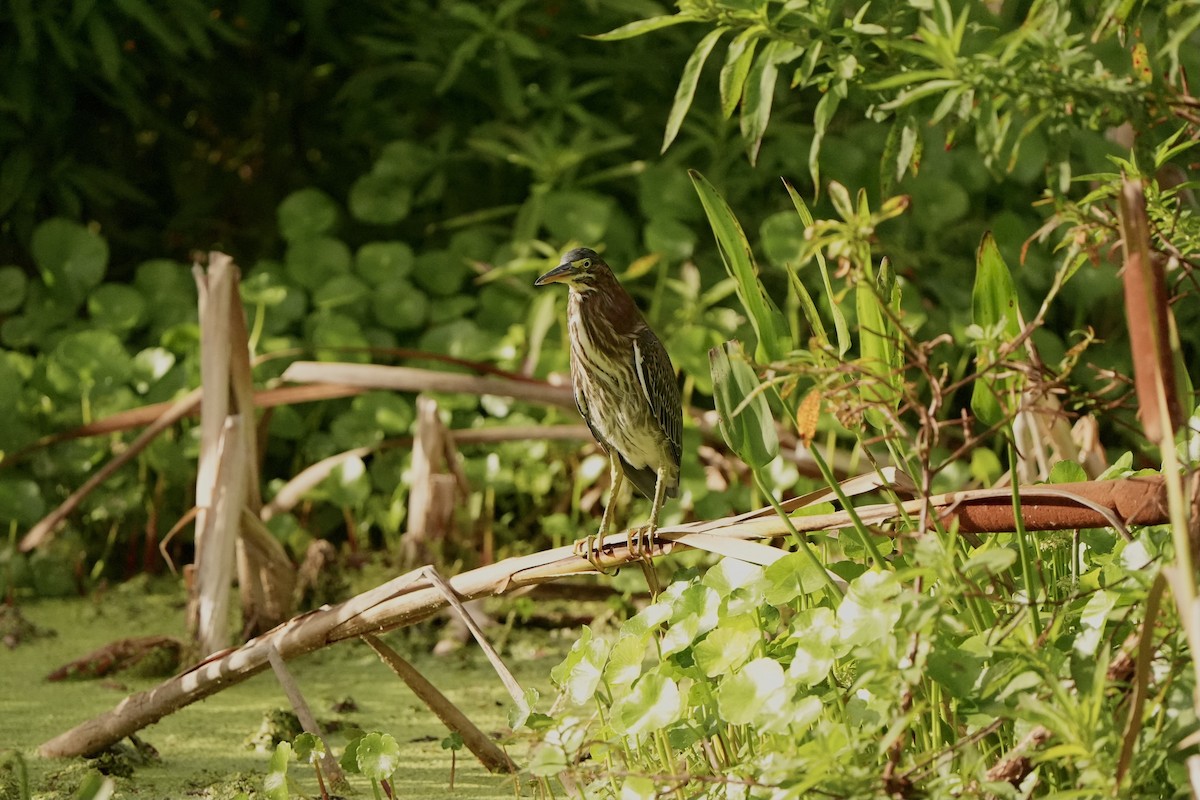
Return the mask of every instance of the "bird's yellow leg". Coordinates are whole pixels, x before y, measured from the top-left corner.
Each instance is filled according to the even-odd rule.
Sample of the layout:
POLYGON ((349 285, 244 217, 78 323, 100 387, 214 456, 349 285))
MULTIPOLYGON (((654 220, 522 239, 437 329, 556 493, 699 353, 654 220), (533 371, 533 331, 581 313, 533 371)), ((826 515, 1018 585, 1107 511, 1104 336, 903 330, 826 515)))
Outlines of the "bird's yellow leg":
POLYGON ((610 521, 624 481, 624 476, 615 453, 610 453, 610 495, 604 510, 598 533, 581 539, 575 542, 574 549, 575 553, 587 559, 598 572, 605 572, 599 562, 599 557, 603 544, 603 540, 608 531, 610 521))
POLYGON ((666 490, 665 469, 658 469, 654 495, 650 517, 647 525, 640 528, 630 530, 627 541, 630 553, 636 557, 648 558, 658 526, 659 515, 665 499, 666 490))

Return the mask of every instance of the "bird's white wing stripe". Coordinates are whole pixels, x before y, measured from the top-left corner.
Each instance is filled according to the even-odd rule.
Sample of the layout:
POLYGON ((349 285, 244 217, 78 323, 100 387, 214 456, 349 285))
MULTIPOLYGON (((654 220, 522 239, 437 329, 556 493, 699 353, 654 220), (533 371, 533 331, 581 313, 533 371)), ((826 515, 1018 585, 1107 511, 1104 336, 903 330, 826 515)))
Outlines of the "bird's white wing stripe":
POLYGON ((635 368, 639 384, 646 399, 652 409, 656 407, 654 400, 650 397, 650 385, 646 377, 644 370, 644 360, 639 342, 636 338, 633 343, 634 353, 634 360, 635 368))

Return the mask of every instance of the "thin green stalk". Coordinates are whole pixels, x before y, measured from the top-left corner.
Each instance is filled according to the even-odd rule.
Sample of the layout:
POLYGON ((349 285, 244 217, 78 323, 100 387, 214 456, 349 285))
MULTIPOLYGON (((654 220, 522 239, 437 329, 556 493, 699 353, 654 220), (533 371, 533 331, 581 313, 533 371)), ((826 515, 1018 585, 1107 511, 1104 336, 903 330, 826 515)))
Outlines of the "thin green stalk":
POLYGON ((845 494, 823 457, 815 450, 810 449, 809 451, 828 485, 836 495, 843 508, 851 519, 854 530, 864 547, 879 569, 890 569, 890 563, 884 558, 871 538, 871 535, 857 514, 855 509, 849 498, 845 494))
MULTIPOLYGON (((673 757, 672 756, 669 741, 664 730, 661 728, 655 732, 654 737, 658 746, 660 759, 662 760, 667 771, 673 779, 677 779, 678 775, 673 757)), ((684 800, 684 796, 679 782, 675 780, 675 787, 674 794, 678 800, 684 800)))
POLYGON ((753 471, 756 484, 788 529, 790 534, 800 550, 819 571, 826 583, 827 588, 833 593, 835 599, 839 599, 843 596, 841 590, 830 576, 828 572, 806 539, 799 534, 787 513, 777 501, 772 491, 770 491, 758 470, 753 471))
POLYGON ((1010 473, 1013 477, 1011 484, 1014 520, 1021 569, 1027 595, 1029 599, 1029 606, 1035 638, 1041 636, 1042 628, 1037 603, 1039 591, 1033 568, 1033 558, 1030 552, 1031 544, 1028 540, 1028 535, 1024 527, 1021 505, 1019 482, 1016 478, 1017 472, 1017 455, 1011 425, 1008 431, 1007 444, 1010 473))

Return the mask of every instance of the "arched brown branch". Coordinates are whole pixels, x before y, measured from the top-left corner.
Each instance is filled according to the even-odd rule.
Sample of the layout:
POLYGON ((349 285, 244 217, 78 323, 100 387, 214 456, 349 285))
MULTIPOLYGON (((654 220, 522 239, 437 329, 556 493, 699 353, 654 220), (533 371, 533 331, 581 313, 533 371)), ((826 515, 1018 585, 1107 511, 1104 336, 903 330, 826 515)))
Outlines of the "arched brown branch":
MULTIPOLYGON (((401 576, 338 605, 301 615, 233 650, 224 651, 151 689, 128 697, 111 710, 43 744, 38 752, 49 757, 67 757, 94 753, 185 706, 250 677, 267 667, 269 649, 275 646, 286 660, 346 639, 389 630, 423 620, 447 604, 446 597, 417 571, 401 576)), ((1161 524, 1167 519, 1163 479, 1153 476, 1119 480, 1056 485, 1051 496, 1044 492, 1045 487, 1028 487, 1021 505, 1027 531, 1106 526, 1110 515, 1125 525, 1161 524), (1070 498, 1086 498, 1084 506, 1070 498)), ((591 565, 566 546, 485 566, 448 579, 452 588, 462 600, 499 595, 526 586, 592 572, 591 565)), ((652 556, 658 557, 681 545, 705 547, 709 537, 725 541, 724 553, 735 556, 737 541, 779 537, 788 529, 770 508, 733 517, 659 529, 652 556)), ((904 512, 912 516, 926 503, 947 526, 978 533, 1012 530, 1012 505, 990 491, 954 493, 903 503, 904 512)), ((794 517, 791 523, 803 533, 837 529, 851 524, 848 512, 794 517)), ((607 568, 636 560, 627 552, 625 532, 606 536, 601 565, 607 568)), ((861 506, 855 511, 866 524, 884 524, 901 516, 900 508, 892 504, 861 506)), ((747 560, 762 561, 757 552, 746 554, 747 560)))

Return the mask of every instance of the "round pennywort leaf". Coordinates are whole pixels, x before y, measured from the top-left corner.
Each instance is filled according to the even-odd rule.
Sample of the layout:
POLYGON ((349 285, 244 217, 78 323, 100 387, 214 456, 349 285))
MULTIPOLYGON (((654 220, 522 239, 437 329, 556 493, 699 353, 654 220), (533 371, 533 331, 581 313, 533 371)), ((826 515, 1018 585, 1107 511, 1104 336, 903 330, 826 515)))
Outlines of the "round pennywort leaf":
POLYGON ((289 242, 293 242, 327 233, 335 226, 338 215, 338 207, 334 200, 319 189, 307 188, 292 193, 283 200, 278 208, 277 217, 282 236, 289 242))

